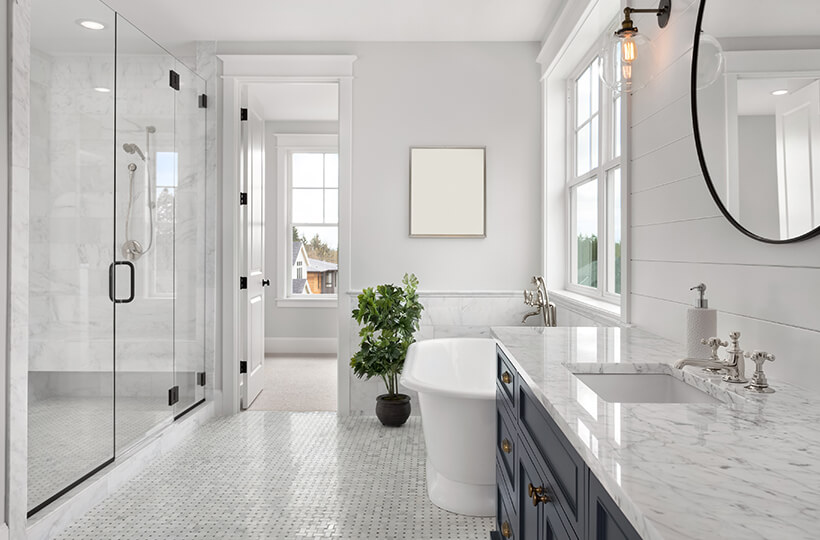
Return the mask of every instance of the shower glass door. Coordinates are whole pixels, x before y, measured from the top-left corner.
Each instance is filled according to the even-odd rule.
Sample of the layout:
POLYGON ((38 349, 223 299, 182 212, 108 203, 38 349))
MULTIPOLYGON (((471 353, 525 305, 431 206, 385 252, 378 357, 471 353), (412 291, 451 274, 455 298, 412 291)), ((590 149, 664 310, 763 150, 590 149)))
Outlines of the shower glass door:
POLYGON ((96 0, 72 0, 56 9, 54 0, 31 1, 31 88, 30 204, 29 208, 28 471, 27 509, 30 516, 114 458, 113 306, 109 298, 109 266, 114 257, 114 113, 115 13, 96 0))
POLYGON ((116 119, 116 230, 114 278, 116 287, 115 308, 116 445, 118 453, 173 420, 174 371, 175 235, 175 193, 178 180, 179 159, 175 133, 175 104, 177 97, 172 73, 176 73, 176 59, 118 14, 117 18, 116 119))
POLYGON ((204 389, 202 377, 204 373, 205 295, 204 291, 205 247, 205 122, 206 108, 200 106, 200 96, 205 94, 205 81, 183 64, 177 61, 175 70, 180 79, 179 90, 175 94, 176 141, 178 180, 173 188, 175 208, 174 260, 175 280, 175 334, 175 385, 178 389, 178 400, 174 405, 174 415, 182 414, 204 398, 204 389))

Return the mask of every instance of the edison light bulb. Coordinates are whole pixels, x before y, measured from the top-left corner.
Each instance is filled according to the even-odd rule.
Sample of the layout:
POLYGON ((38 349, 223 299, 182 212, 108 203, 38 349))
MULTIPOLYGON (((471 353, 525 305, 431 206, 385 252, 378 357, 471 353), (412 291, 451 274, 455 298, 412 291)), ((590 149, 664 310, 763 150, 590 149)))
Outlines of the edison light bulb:
POLYGON ((632 63, 636 59, 637 55, 637 50, 635 42, 630 34, 622 39, 621 47, 622 51, 622 59, 624 63, 632 63))

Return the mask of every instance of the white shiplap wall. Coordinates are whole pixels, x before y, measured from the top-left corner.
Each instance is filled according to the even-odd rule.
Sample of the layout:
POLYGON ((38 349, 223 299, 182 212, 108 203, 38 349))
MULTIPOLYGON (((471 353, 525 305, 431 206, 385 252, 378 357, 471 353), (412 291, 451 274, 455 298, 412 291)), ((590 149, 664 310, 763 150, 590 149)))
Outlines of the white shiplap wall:
POLYGON ((631 315, 632 323, 669 338, 682 342, 685 330, 685 312, 694 297, 688 288, 702 281, 707 283, 710 306, 718 310, 719 334, 726 336, 730 330, 742 331, 741 344, 745 350, 764 349, 777 355, 776 362, 765 367, 773 387, 779 378, 815 390, 820 388, 820 238, 789 245, 770 245, 754 241, 736 230, 723 218, 709 194, 698 165, 691 120, 689 88, 692 43, 699 1, 675 0, 670 24, 662 31, 645 15, 636 21, 655 43, 658 60, 655 78, 632 97, 631 138, 631 315))

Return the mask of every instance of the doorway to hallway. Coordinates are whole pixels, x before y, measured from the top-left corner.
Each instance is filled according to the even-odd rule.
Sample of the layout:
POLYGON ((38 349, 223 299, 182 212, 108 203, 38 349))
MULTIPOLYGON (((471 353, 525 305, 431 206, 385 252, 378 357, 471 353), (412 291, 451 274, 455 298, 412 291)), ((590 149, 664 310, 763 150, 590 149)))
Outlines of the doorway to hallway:
POLYGON ((265 380, 264 389, 248 409, 252 411, 291 411, 295 412, 314 411, 337 411, 337 359, 336 355, 277 354, 265 356, 264 373, 265 380))

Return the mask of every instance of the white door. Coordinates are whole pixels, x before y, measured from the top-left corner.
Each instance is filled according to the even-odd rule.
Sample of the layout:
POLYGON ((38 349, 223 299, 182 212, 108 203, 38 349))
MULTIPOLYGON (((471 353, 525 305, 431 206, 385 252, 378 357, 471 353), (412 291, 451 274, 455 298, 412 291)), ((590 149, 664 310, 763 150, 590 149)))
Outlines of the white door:
POLYGON ((241 369, 241 408, 248 408, 264 388, 264 286, 269 284, 264 275, 264 228, 265 218, 264 195, 264 122, 256 112, 248 108, 244 114, 247 120, 242 121, 242 192, 246 194, 246 204, 241 206, 243 256, 240 264, 241 276, 246 278, 246 289, 241 291, 242 315, 240 339, 244 342, 241 347, 244 363, 241 369))
POLYGON ((820 82, 816 81, 800 90, 778 98, 776 114, 777 157, 778 165, 778 185, 781 237, 785 238, 806 233, 820 223, 820 82))

